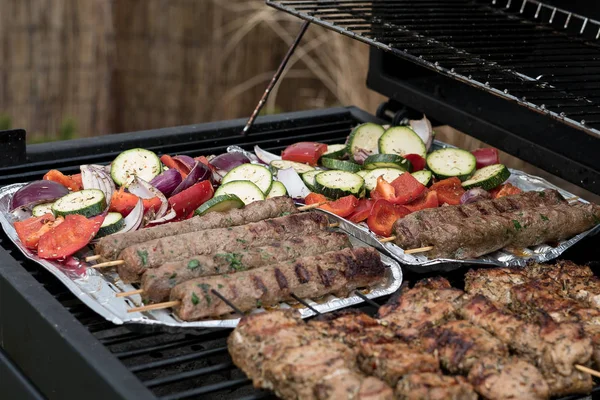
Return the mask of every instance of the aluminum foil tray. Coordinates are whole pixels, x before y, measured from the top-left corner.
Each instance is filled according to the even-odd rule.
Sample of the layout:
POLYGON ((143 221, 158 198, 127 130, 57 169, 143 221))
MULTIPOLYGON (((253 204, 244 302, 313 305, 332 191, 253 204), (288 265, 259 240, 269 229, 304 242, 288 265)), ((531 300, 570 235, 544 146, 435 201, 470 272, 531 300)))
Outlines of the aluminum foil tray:
MULTIPOLYGON (((418 273, 426 273, 440 271, 451 271, 467 265, 502 266, 523 267, 529 262, 545 262, 555 258, 586 236, 597 234, 600 230, 599 225, 568 240, 561 241, 555 248, 546 244, 520 249, 503 249, 475 259, 460 260, 452 259, 430 259, 424 254, 405 254, 403 249, 391 242, 383 243, 379 241, 382 237, 372 233, 364 222, 356 224, 330 213, 326 212, 330 217, 340 223, 340 228, 379 250, 384 252, 400 262, 405 268, 418 273)), ((556 189, 564 198, 575 198, 578 197, 554 185, 542 178, 530 175, 522 171, 510 169, 511 175, 507 182, 525 191, 531 191, 547 189, 556 189)), ((450 146, 436 140, 432 150, 450 146)), ((589 203, 579 197, 578 202, 589 203)))
MULTIPOLYGON (((128 298, 116 297, 116 293, 136 290, 134 286, 122 282, 114 270, 100 272, 85 263, 69 268, 59 263, 42 259, 21 244, 12 224, 13 218, 9 212, 11 196, 25 184, 14 184, 0 189, 0 223, 7 235, 26 257, 36 262, 54 275, 79 299, 98 314, 115 324, 135 324, 140 327, 171 329, 188 328, 234 328, 240 319, 233 316, 219 319, 188 322, 180 320, 170 309, 131 313, 126 312, 131 308, 143 305, 139 294, 128 298)), ((399 263, 382 253, 381 256, 383 263, 387 266, 385 279, 383 283, 365 292, 366 297, 372 299, 391 294, 400 288, 403 276, 399 263)), ((315 300, 305 299, 308 304, 321 313, 333 311, 363 302, 362 298, 355 295, 343 299, 331 295, 315 300)), ((314 311, 299 304, 280 303, 279 308, 283 309, 293 307, 299 310, 303 318, 315 315, 314 311)), ((350 240, 354 247, 368 247, 369 244, 350 234, 350 240)), ((91 249, 84 250, 82 256, 92 255, 91 249)), ((252 312, 266 311, 262 308, 252 312)))

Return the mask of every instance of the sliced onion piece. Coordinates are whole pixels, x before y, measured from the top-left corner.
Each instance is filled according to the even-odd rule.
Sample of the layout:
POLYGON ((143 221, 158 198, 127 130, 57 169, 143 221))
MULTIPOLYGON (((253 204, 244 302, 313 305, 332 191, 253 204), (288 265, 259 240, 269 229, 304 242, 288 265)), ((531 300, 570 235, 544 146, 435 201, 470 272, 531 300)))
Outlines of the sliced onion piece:
POLYGON ((143 221, 144 214, 144 210, 143 201, 139 198, 136 205, 130 213, 124 219, 124 225, 122 229, 117 232, 122 233, 134 231, 138 229, 141 225, 143 221))
POLYGON ((263 163, 268 165, 273 161, 277 160, 281 160, 281 157, 269 152, 262 149, 257 145, 254 146, 254 151, 259 160, 263 163))
POLYGON ((240 147, 235 145, 231 145, 233 146, 228 146, 226 150, 228 154, 229 153, 241 153, 246 156, 249 160, 249 162, 255 163, 259 162, 259 160, 257 156, 252 153, 248 151, 247 151, 240 147))
POLYGON ((468 190, 462 195, 460 200, 460 204, 467 204, 477 202, 483 200, 491 199, 491 194, 487 191, 481 188, 473 188, 468 190))
POLYGON ((166 196, 169 197, 177 187, 181 183, 183 179, 179 171, 175 169, 169 169, 158 175, 149 183, 154 187, 160 191, 166 196))
POLYGON ((180 162, 187 167, 189 171, 194 168, 195 164, 196 161, 191 157, 186 155, 177 155, 172 158, 180 162))
POLYGON ((165 223, 170 221, 174 219, 177 215, 174 209, 171 208, 163 217, 154 220, 147 223, 146 226, 152 226, 165 223))
POLYGON ((247 156, 240 152, 232 152, 230 153, 226 153, 219 155, 212 159, 209 163, 217 169, 223 171, 228 172, 232 169, 238 166, 243 164, 250 163, 250 160, 247 156))
POLYGON ((80 168, 82 177, 82 181, 84 189, 96 189, 101 190, 104 194, 108 208, 113 194, 116 189, 114 182, 110 176, 103 167, 99 168, 91 165, 82 165, 80 168))
POLYGON ((11 201, 11 211, 22 206, 29 208, 39 204, 52 202, 68 194, 69 190, 61 184, 50 180, 40 180, 38 181, 34 181, 22 187, 16 192, 14 194, 11 201))
POLYGON ((192 169, 188 175, 175 189, 172 193, 171 196, 175 195, 188 188, 194 185, 195 183, 209 179, 213 176, 211 169, 207 166, 202 163, 197 161, 192 169))
POLYGON ((356 148, 355 152, 353 156, 354 160, 359 164, 362 165, 366 159, 366 158, 370 156, 371 154, 365 150, 361 148, 356 148))
POLYGON ((153 186, 149 183, 135 175, 131 183, 128 187, 129 192, 143 199, 149 199, 154 197, 158 197, 161 202, 161 205, 159 209, 156 213, 153 219, 157 219, 164 216, 168 209, 168 201, 164 194, 159 190, 153 186))
POLYGON ((291 198, 296 199, 304 199, 310 192, 296 171, 292 168, 286 168, 278 171, 277 175, 277 179, 285 186, 288 193, 291 198))
POLYGON ((426 147, 426 149, 428 152, 433 142, 433 129, 431 124, 424 114, 422 120, 410 120, 409 123, 410 126, 413 130, 423 141, 426 147))

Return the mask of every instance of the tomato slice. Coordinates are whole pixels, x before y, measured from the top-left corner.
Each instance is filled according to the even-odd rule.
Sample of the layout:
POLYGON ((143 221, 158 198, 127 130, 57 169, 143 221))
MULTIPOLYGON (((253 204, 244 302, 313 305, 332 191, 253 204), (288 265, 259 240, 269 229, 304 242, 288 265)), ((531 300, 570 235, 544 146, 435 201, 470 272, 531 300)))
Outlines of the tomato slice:
POLYGON ((479 169, 483 167, 500 163, 499 158, 498 150, 494 148, 483 148, 477 149, 470 152, 475 156, 476 160, 476 168, 479 169))
POLYGON ((49 213, 39 217, 32 217, 22 221, 15 222, 14 227, 21 242, 29 249, 35 249, 37 248, 40 237, 48 231, 54 226, 57 226, 65 220, 61 216, 57 219, 50 213, 49 213))
POLYGON ((425 158, 417 154, 407 154, 403 156, 403 157, 411 162, 413 168, 412 171, 414 172, 422 170, 425 168, 426 162, 425 158))
POLYGON ((81 182, 81 177, 79 174, 79 179, 68 176, 55 169, 53 169, 44 175, 43 180, 50 180, 61 184, 67 188, 72 191, 77 191, 82 190, 83 186, 81 182))
POLYGON ((193 212, 201 205, 212 197, 214 193, 214 189, 210 181, 211 180, 204 180, 195 184, 189 188, 169 198, 168 201, 171 206, 176 213, 178 219, 184 219, 193 212))
POLYGON ((308 164, 312 166, 316 166, 320 158, 327 150, 327 145, 325 144, 313 142, 299 142, 289 146, 282 152, 281 156, 283 160, 293 161, 308 164))
POLYGON ((452 177, 447 179, 441 180, 433 184, 430 189, 437 192, 438 199, 440 205, 443 204, 456 205, 460 204, 460 200, 465 191, 462 187, 460 179, 456 177, 452 177))
POLYGON ((522 191, 521 189, 509 183, 505 183, 505 184, 499 186, 489 191, 492 196, 492 198, 497 198, 521 193, 522 191))
POLYGON ((371 231, 379 235, 387 237, 391 235, 393 224, 399 219, 409 214, 410 210, 402 206, 393 204, 385 200, 377 200, 374 204, 367 220, 367 225, 371 231))
POLYGON ((163 164, 169 168, 176 169, 181 174, 184 179, 186 178, 190 171, 190 170, 186 165, 170 156, 165 154, 165 155, 161 156, 160 159, 163 164))
POLYGON ((38 246, 38 257, 46 259, 60 259, 71 255, 87 245, 95 236, 103 223, 105 216, 101 215, 88 219, 81 215, 76 214, 66 215, 64 222, 48 231, 40 238, 38 246))
POLYGON ((426 192, 420 198, 404 206, 412 212, 422 210, 428 208, 437 208, 439 205, 437 191, 430 190, 426 192))
POLYGON ((304 200, 306 205, 311 205, 311 204, 327 202, 328 200, 324 195, 312 192, 306 196, 304 200))
POLYGON ((353 213, 348 216, 349 220, 355 223, 361 222, 367 219, 375 202, 376 201, 368 199, 362 198, 358 200, 358 204, 354 210, 353 213))
POLYGON ((426 187, 422 184, 415 178, 409 173, 404 173, 394 180, 391 184, 395 191, 395 197, 392 203, 403 205, 411 202, 419 198, 426 189, 426 187))
POLYGON ((372 199, 376 200, 380 200, 380 199, 389 201, 393 202, 396 196, 395 190, 393 186, 389 183, 381 176, 377 177, 377 184, 375 190, 371 192, 372 199))

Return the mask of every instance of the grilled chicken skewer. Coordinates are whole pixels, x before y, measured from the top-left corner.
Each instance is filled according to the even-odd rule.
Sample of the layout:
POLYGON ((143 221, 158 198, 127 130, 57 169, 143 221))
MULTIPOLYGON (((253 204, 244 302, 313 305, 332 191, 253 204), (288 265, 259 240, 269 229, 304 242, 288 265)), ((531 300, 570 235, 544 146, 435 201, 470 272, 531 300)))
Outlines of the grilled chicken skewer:
POLYGON ((95 253, 105 260, 111 261, 117 259, 122 250, 130 246, 161 238, 209 229, 222 228, 247 224, 299 212, 293 200, 288 197, 276 197, 251 203, 240 209, 235 209, 224 212, 217 212, 209 213, 203 216, 197 216, 185 221, 171 223, 126 233, 118 233, 101 238, 95 248, 95 253))
POLYGON ((274 242, 267 246, 245 249, 233 252, 225 252, 208 255, 198 255, 185 260, 169 262, 157 268, 149 270, 143 274, 141 281, 142 297, 145 304, 157 303, 168 300, 171 289, 175 286, 186 281, 204 276, 234 273, 275 263, 292 260, 297 258, 352 247, 347 235, 339 232, 325 232, 303 237, 296 237, 279 242, 274 242))
POLYGON ((294 214, 243 225, 217 229, 212 229, 156 239, 126 248, 120 255, 123 262, 118 268, 119 277, 126 283, 139 282, 141 278, 142 273, 149 269, 156 268, 168 262, 188 259, 197 255, 204 255, 225 252, 232 252, 253 247, 268 245, 275 241, 288 240, 294 237, 314 234, 324 231, 328 226, 328 219, 324 214, 312 212, 310 213, 294 214))

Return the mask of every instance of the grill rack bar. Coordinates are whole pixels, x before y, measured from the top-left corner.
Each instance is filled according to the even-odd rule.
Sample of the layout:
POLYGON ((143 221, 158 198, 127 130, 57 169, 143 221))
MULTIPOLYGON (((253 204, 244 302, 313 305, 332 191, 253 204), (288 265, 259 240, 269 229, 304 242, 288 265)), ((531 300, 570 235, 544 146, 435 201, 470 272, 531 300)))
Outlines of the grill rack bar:
POLYGON ((515 55, 532 58, 531 46, 535 46, 535 57, 543 57, 546 51, 553 55, 562 45, 564 51, 561 55, 567 62, 578 61, 580 52, 600 56, 600 48, 597 43, 590 43, 600 37, 600 22, 533 0, 466 0, 438 1, 382 0, 374 1, 352 0, 265 0, 268 5, 391 53, 469 85, 486 91, 590 134, 600 137, 600 125, 595 117, 587 118, 588 111, 554 107, 529 96, 522 97, 514 87, 533 83, 543 92, 550 92, 549 96, 562 100, 566 96, 582 106, 600 108, 596 100, 600 94, 591 84, 600 83, 600 71, 586 72, 574 82, 584 80, 590 89, 582 91, 576 96, 569 93, 569 83, 573 81, 571 68, 549 68, 547 63, 537 63, 515 59, 515 55), (486 50, 490 47, 503 52, 512 58, 489 57, 486 50), (472 41, 486 43, 484 48, 470 45, 472 41), (478 74, 483 68, 486 72, 485 77, 478 74), (424 17, 413 21, 420 12, 424 17), (518 52, 511 52, 516 45, 518 52), (549 90, 555 86, 560 90, 549 90), (515 41, 525 44, 515 45, 515 41), (539 42, 544 44, 537 48, 539 42))

